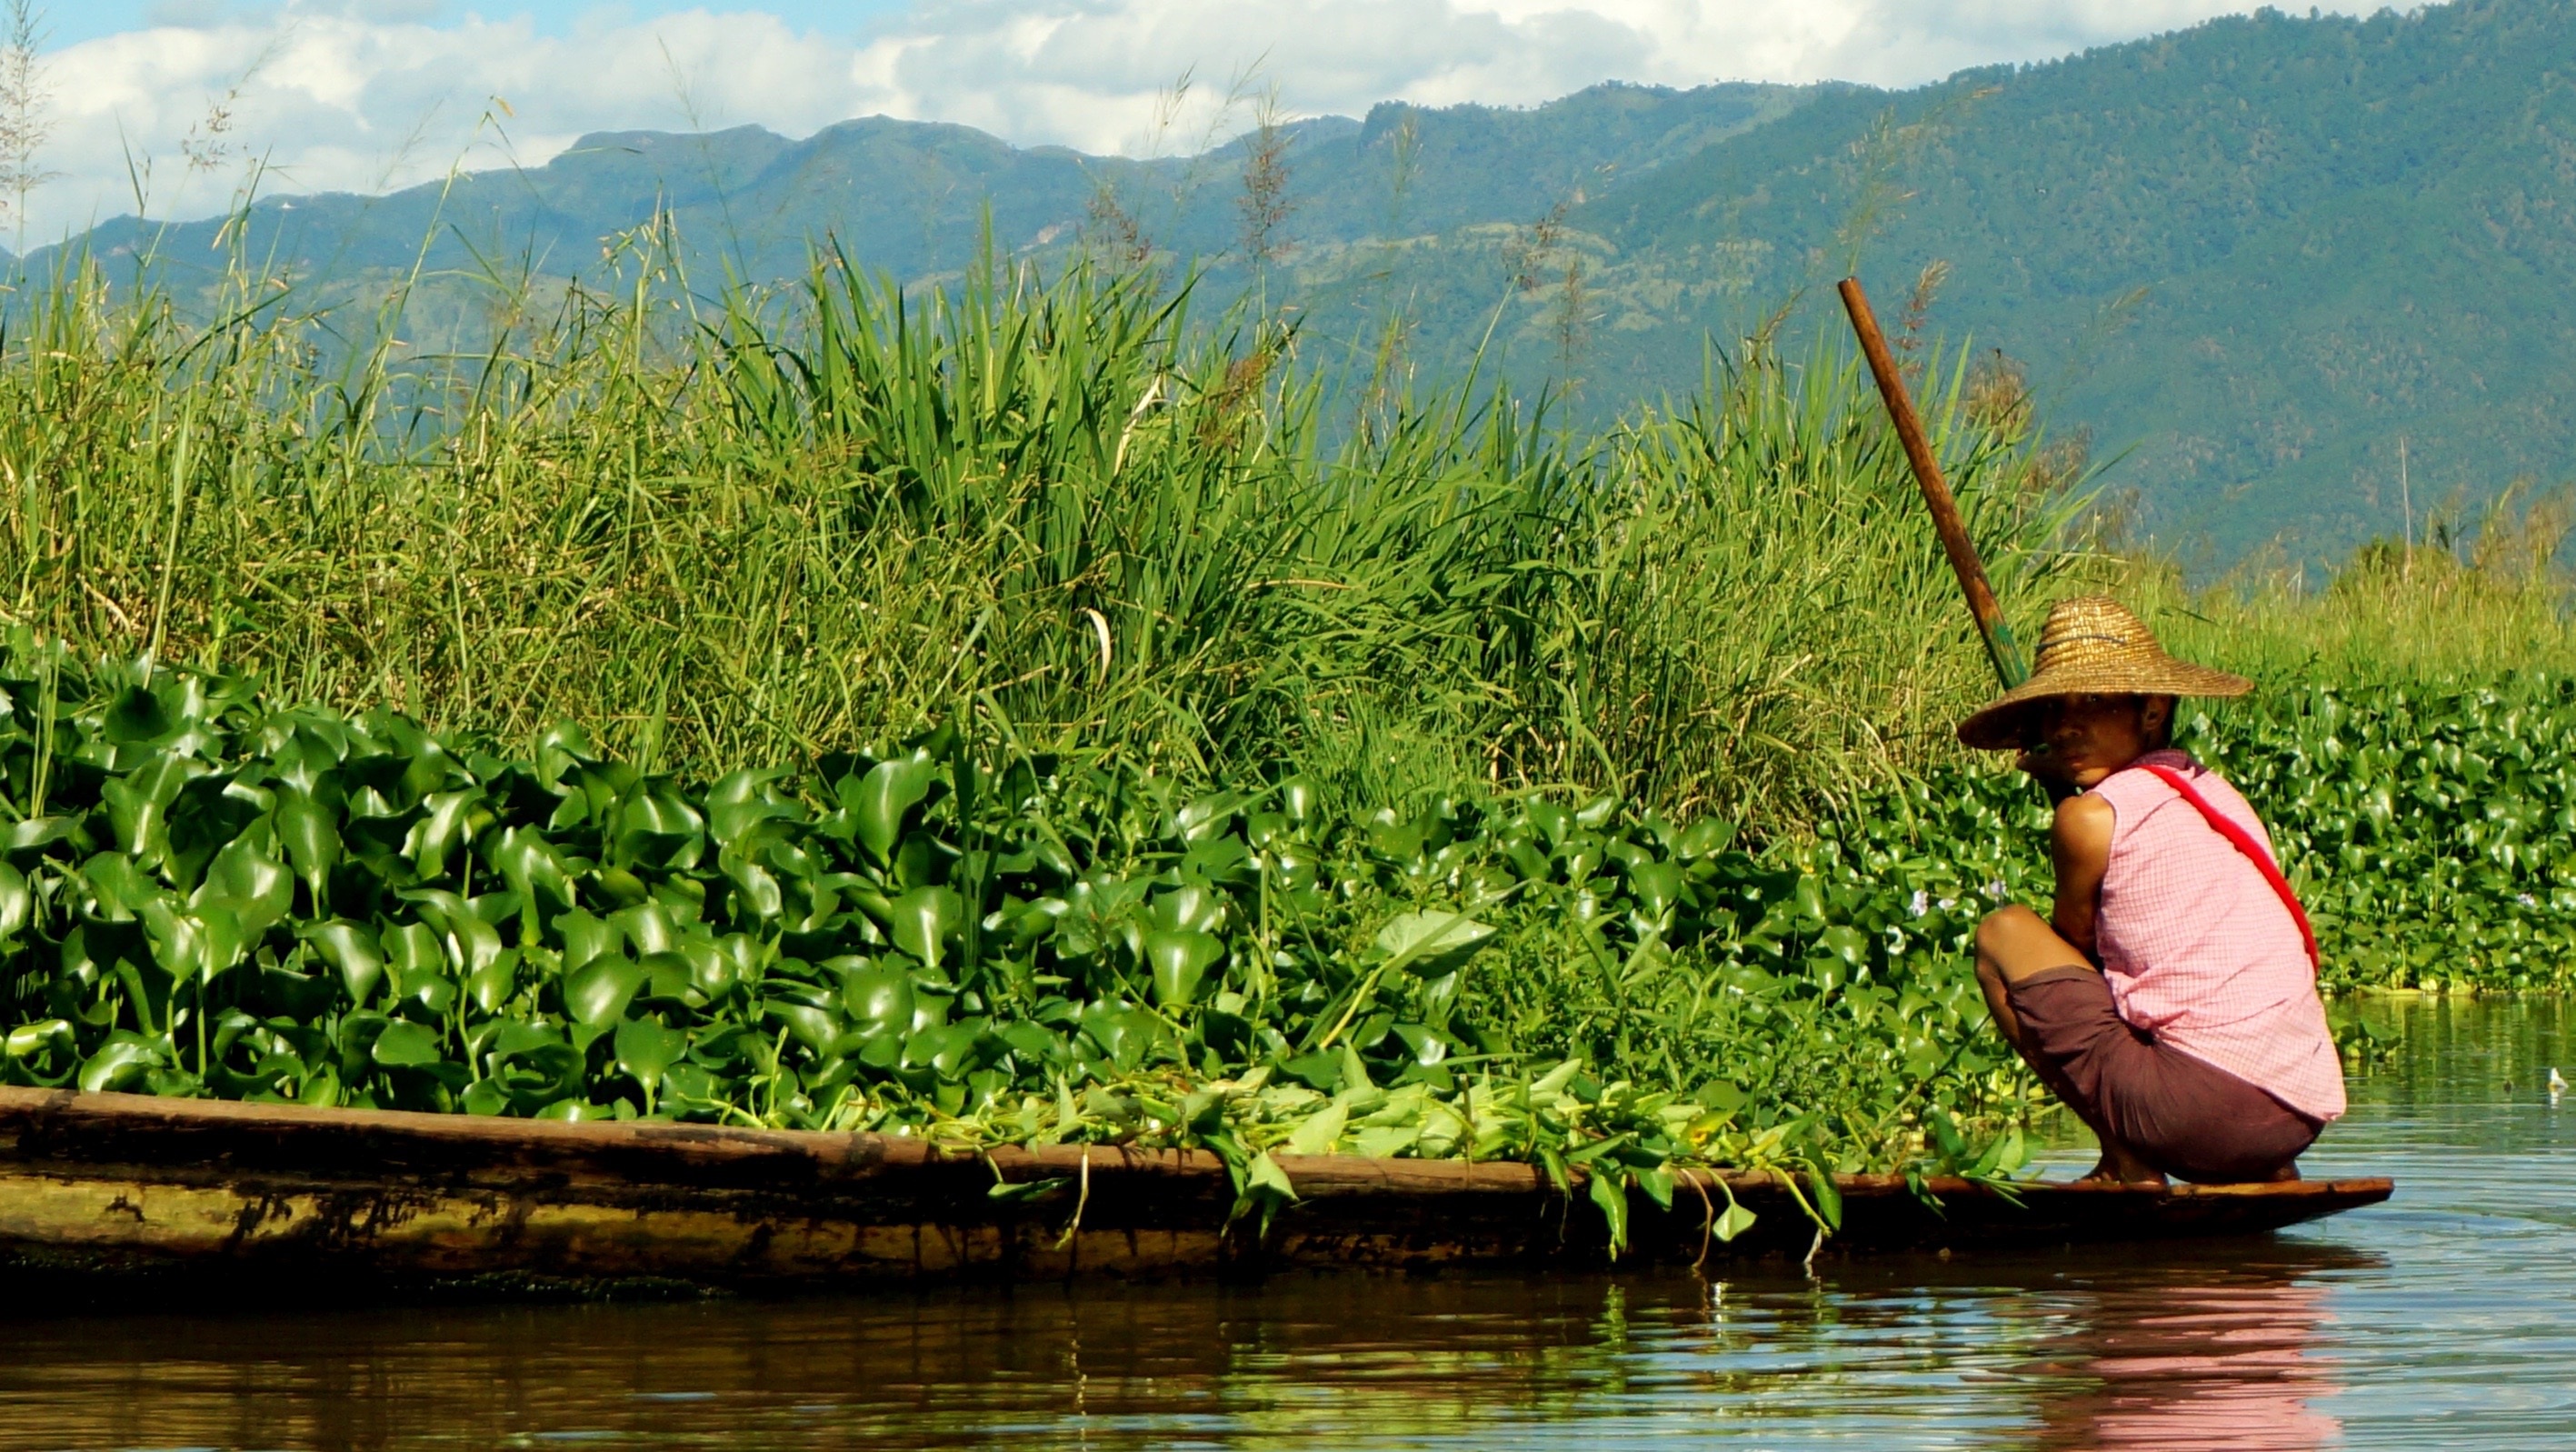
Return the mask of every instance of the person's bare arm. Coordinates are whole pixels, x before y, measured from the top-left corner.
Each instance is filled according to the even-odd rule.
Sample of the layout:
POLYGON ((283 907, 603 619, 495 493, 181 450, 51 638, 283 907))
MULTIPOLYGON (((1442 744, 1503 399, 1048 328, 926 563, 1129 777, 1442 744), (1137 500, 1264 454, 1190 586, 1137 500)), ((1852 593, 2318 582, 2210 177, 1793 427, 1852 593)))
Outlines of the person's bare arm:
POLYGON ((2052 835, 2052 852, 2057 879, 2051 924, 2060 936, 2098 964, 2097 921, 2099 899, 2115 825, 2115 813, 2108 801, 2088 793, 2066 797, 2056 805, 2052 835))

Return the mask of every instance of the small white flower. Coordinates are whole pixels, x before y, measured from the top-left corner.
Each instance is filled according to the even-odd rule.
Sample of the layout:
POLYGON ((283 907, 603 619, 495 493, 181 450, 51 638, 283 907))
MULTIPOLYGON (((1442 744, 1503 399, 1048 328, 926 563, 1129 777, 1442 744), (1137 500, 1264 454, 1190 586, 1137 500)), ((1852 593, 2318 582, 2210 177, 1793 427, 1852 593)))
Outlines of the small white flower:
POLYGON ((2005 882, 1999 878, 1989 883, 1986 888, 1986 893, 1989 898, 1999 902, 2006 898, 2007 890, 2005 882))
POLYGON ((1945 911, 1953 909, 1956 905, 1956 899, 1946 896, 1938 900, 1937 906, 1945 911))
POLYGON ((2535 896, 2527 892, 2516 895, 2518 902, 2526 908, 2537 908, 2540 904, 2535 896))
POLYGON ((1911 915, 1918 918, 1925 915, 1929 907, 1930 901, 1928 890, 1917 888, 1912 895, 1909 906, 1911 915))

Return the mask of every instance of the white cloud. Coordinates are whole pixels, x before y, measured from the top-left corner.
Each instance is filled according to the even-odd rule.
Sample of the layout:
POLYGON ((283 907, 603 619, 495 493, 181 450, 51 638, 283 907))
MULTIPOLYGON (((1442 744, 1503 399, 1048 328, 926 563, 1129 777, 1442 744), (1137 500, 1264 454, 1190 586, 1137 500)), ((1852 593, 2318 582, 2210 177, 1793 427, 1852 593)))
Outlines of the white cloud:
POLYGON ((1280 0, 929 0, 855 41, 799 31, 769 13, 600 11, 558 36, 519 18, 489 19, 428 0, 296 0, 257 9, 179 2, 162 12, 173 22, 84 42, 49 56, 55 130, 42 162, 61 175, 32 198, 29 238, 46 238, 134 207, 127 157, 148 159, 150 212, 184 217, 220 209, 251 156, 267 159, 266 190, 378 189, 429 179, 453 165, 540 164, 584 131, 756 123, 796 136, 848 117, 879 113, 972 124, 1021 143, 1053 142, 1095 150, 1187 149, 1219 123, 1214 101, 1250 68, 1294 113, 1359 113, 1378 100, 1527 104, 1610 78, 1685 86, 1720 79, 1922 82, 1972 64, 2042 58, 2252 7, 2230 0, 1280 0), (1190 108, 1161 126, 1162 95, 1186 69, 1196 76, 1190 108))

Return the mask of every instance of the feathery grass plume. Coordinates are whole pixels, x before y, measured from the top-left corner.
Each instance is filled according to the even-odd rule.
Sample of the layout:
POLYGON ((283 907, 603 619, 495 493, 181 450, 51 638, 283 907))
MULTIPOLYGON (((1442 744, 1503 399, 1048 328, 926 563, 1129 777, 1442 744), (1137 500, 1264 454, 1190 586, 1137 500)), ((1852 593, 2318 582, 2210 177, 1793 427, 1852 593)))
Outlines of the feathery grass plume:
POLYGON ((31 0, 7 0, 0 12, 0 188, 9 195, 8 216, 23 249, 28 197, 32 191, 58 175, 44 169, 39 157, 54 127, 46 108, 52 96, 41 52, 49 34, 43 9, 31 0))
POLYGON ((1256 104, 1255 126, 1245 139, 1238 207, 1244 251, 1256 266, 1265 269, 1286 250, 1280 231, 1295 207, 1288 193, 1290 174, 1287 154, 1294 139, 1281 122, 1275 85, 1263 93, 1256 104))

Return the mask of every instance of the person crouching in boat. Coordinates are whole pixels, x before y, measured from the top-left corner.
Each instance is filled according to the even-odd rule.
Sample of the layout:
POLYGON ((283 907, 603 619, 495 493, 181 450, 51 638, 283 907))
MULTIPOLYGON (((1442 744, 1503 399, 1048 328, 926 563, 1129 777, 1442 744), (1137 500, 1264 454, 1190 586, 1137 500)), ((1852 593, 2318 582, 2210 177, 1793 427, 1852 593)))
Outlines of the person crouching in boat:
POLYGON ((1978 927, 1976 972, 1998 1030, 2100 1140, 2103 1159, 2088 1178, 2229 1183, 2295 1178, 2294 1159, 2347 1107, 2340 1063, 2316 985, 2316 952, 2305 916, 2278 869, 2263 822, 2239 792, 2169 743, 2177 697, 2243 695, 2251 682, 2170 658, 2140 621, 2114 599, 2067 600, 2052 609, 2041 632, 2033 676, 1959 724, 1958 739, 1975 749, 2018 750, 2020 767, 2046 784, 2057 801, 2051 838, 2057 885, 2049 919, 2017 904, 1991 913, 1978 927))

